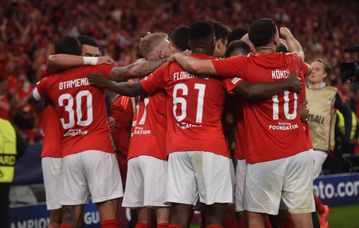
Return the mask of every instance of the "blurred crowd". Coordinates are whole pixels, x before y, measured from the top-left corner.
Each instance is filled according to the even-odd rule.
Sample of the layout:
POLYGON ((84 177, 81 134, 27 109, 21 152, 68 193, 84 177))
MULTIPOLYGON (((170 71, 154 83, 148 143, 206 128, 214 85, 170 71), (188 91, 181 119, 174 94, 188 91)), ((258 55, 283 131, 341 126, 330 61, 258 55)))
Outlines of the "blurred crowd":
POLYGON ((359 94, 356 83, 352 83, 341 80, 338 66, 339 62, 359 61, 359 54, 343 52, 344 47, 359 45, 359 2, 348 0, 313 1, 309 0, 292 1, 288 0, 268 0, 259 2, 255 0, 237 1, 224 0, 210 1, 170 0, 133 0, 129 1, 117 0, 79 0, 75 1, 65 0, 60 1, 56 0, 2 0, 0 10, 0 84, 0 117, 12 120, 31 141, 41 140, 41 114, 26 104, 25 99, 32 90, 34 83, 42 77, 41 73, 46 66, 46 59, 54 50, 53 42, 65 35, 88 35, 94 37, 101 46, 103 53, 110 56, 121 65, 125 65, 137 59, 137 45, 140 37, 149 31, 153 32, 158 31, 170 32, 177 25, 188 25, 198 19, 212 19, 220 21, 232 28, 238 27, 247 28, 250 23, 259 17, 269 17, 275 20, 278 25, 289 27, 295 36, 301 43, 305 51, 307 63, 317 57, 326 58, 334 68, 328 83, 338 86, 345 100, 359 117, 359 94))

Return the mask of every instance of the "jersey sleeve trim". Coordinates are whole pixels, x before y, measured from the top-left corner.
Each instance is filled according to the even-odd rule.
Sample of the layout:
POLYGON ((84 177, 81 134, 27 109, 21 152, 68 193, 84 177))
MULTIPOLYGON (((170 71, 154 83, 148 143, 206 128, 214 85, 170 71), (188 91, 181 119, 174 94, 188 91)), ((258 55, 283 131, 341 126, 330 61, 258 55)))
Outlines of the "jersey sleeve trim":
POLYGON ((33 90, 32 94, 35 99, 35 100, 40 101, 41 101, 42 98, 37 88, 35 87, 33 90))

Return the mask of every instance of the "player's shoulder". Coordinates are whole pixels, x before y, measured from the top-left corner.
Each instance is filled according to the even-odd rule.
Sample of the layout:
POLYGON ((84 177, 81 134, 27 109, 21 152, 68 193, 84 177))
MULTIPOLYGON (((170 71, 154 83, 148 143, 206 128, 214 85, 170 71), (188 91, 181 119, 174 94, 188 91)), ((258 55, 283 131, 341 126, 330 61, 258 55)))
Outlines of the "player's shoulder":
MULTIPOLYGON (((249 62, 254 58, 256 58, 256 55, 252 53, 247 54, 249 55, 244 56, 240 55, 241 56, 234 56, 227 58, 224 59, 229 60, 230 60, 234 62, 241 62, 242 64, 248 62, 249 62)), ((220 58, 219 60, 221 60, 220 58)))
POLYGON ((54 80, 54 78, 55 74, 50 74, 52 75, 49 75, 45 77, 44 77, 38 81, 36 82, 36 86, 43 85, 48 83, 54 80))
POLYGON ((168 68, 174 64, 178 64, 177 63, 176 61, 172 61, 170 62, 166 62, 156 69, 156 71, 163 71, 167 69, 170 69, 168 68))
POLYGON ((287 53, 280 53, 286 56, 286 58, 287 58, 293 61, 302 61, 302 59, 299 53, 295 52, 291 52, 287 53))

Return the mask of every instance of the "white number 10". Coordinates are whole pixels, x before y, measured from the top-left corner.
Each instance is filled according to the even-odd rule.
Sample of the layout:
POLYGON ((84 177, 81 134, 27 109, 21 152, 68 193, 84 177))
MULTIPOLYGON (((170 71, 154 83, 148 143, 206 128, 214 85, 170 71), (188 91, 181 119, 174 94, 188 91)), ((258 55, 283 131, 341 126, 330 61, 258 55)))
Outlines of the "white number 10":
MULTIPOLYGON (((294 93, 294 109, 292 113, 289 112, 289 91, 284 91, 284 106, 283 106, 285 118, 289 120, 292 120, 296 118, 297 114, 297 108, 298 98, 297 93, 294 93)), ((279 104, 278 95, 274 95, 272 98, 273 104, 273 120, 278 120, 279 118, 279 104)))

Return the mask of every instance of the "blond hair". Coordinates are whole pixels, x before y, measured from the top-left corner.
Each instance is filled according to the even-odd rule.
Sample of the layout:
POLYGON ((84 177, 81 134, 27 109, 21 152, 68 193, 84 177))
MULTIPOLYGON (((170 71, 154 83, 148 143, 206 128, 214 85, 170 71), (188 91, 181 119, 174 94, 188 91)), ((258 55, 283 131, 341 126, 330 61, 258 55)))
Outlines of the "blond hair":
POLYGON ((167 38, 167 34, 159 32, 155 32, 157 33, 149 33, 140 39, 139 48, 139 52, 142 57, 147 58, 150 52, 152 52, 157 45, 164 39, 167 38))
POLYGON ((325 71, 327 75, 329 75, 331 71, 331 66, 327 60, 323 58, 318 58, 316 59, 312 62, 317 62, 322 63, 324 67, 324 71, 325 71))

